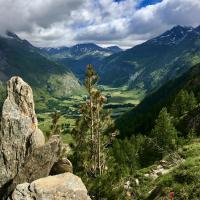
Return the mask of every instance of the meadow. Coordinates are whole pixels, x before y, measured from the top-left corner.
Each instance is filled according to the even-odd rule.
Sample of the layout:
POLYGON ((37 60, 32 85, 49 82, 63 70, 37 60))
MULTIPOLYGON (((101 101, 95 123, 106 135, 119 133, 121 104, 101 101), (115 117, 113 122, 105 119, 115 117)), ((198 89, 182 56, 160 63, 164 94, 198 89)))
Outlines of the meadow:
MULTIPOLYGON (((37 97, 35 101, 36 103, 36 110, 40 129, 45 133, 49 133, 52 119, 51 120, 51 115, 54 111, 60 112, 61 116, 59 120, 59 124, 63 126, 63 132, 62 136, 64 142, 68 143, 73 142, 70 133, 73 128, 74 128, 76 119, 80 116, 79 109, 80 105, 84 103, 87 99, 87 95, 85 94, 78 96, 72 96, 65 98, 58 98, 43 96, 37 97)), ((138 104, 144 96, 144 92, 139 91, 135 90, 127 90, 126 87, 116 88, 100 85, 98 89, 101 90, 102 94, 107 97, 107 101, 104 109, 110 109, 112 113, 112 118, 116 118, 133 108, 138 104)))

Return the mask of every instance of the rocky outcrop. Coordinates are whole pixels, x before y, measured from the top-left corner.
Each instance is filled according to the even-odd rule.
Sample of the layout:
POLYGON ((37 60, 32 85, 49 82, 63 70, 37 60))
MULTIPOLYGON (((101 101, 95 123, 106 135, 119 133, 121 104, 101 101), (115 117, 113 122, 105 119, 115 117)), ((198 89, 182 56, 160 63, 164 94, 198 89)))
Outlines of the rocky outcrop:
POLYGON ((70 173, 66 173, 64 174, 57 175, 55 176, 51 176, 44 178, 39 179, 31 183, 32 184, 26 183, 18 185, 12 195, 12 200, 90 200, 89 196, 87 194, 87 190, 80 178, 70 173))
POLYGON ((64 157, 64 158, 59 159, 53 166, 50 173, 51 175, 55 175, 63 173, 69 172, 73 173, 73 168, 72 164, 68 159, 64 157))
POLYGON ((153 166, 153 167, 149 172, 144 175, 146 177, 148 177, 154 180, 161 176, 165 174, 167 174, 174 169, 178 167, 181 163, 185 161, 179 154, 175 152, 176 153, 173 153, 169 154, 167 160, 161 160, 158 165, 153 166))
POLYGON ((33 151, 27 159, 23 166, 15 177, 12 182, 7 188, 4 195, 7 196, 13 191, 18 184, 26 182, 30 182, 29 183, 42 177, 46 177, 49 175, 52 168, 54 164, 58 161, 60 150, 60 138, 55 136, 53 137, 52 137, 48 143, 44 145, 33 150, 33 151))
POLYGON ((46 144, 44 136, 40 129, 39 129, 34 107, 32 88, 19 77, 13 77, 8 83, 7 89, 8 91, 8 96, 4 103, 2 112, 0 134, 0 200, 10 200, 8 199, 16 200, 48 200, 60 200, 64 199, 68 200, 83 200, 90 199, 87 195, 87 191, 81 179, 70 173, 66 173, 64 172, 72 171, 72 163, 66 158, 61 157, 63 149, 61 141, 59 136, 53 135, 46 144), (53 170, 54 174, 65 173, 56 176, 48 176, 53 170))
POLYGON ((7 88, 8 94, 7 98, 4 103, 2 111, 0 137, 0 188, 1 188, 15 177, 18 173, 20 169, 25 162, 27 158, 35 148, 42 146, 45 142, 44 136, 38 127, 38 125, 34 107, 33 95, 31 87, 20 78, 18 77, 14 77, 8 81, 7 88))

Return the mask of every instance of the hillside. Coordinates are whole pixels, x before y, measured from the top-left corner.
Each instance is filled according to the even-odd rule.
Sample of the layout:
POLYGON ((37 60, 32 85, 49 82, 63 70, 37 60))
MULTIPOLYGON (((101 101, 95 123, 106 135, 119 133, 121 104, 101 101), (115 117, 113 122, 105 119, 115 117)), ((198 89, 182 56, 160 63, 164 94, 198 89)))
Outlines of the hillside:
POLYGON ((199 159, 200 147, 200 143, 199 138, 191 141, 187 144, 180 148, 174 153, 165 157, 165 158, 157 163, 146 168, 141 169, 136 172, 134 178, 131 178, 133 185, 136 179, 139 184, 132 188, 132 192, 138 196, 134 199, 141 200, 152 200, 175 199, 179 200, 181 199, 185 200, 186 199, 194 200, 199 199, 199 185, 198 181, 200 176, 199 170, 197 170, 200 165, 199 159))
POLYGON ((168 82, 155 92, 146 97, 136 108, 126 113, 116 120, 116 127, 121 131, 121 137, 129 136, 135 133, 139 133, 148 134, 152 128, 155 120, 158 114, 162 107, 171 105, 177 93, 182 89, 186 89, 189 91, 193 91, 198 97, 200 90, 200 64, 198 64, 192 68, 187 72, 180 77, 174 80, 168 82))
POLYGON ((140 89, 148 91, 148 92, 158 88, 163 85, 167 81, 179 76, 188 70, 192 66, 196 64, 200 61, 200 27, 195 28, 189 27, 185 27, 177 26, 157 37, 150 40, 144 43, 122 52, 120 52, 104 59, 101 66, 101 72, 102 82, 109 85, 116 86, 127 85, 131 89, 140 89))
POLYGON ((79 93, 81 88, 79 83, 77 79, 73 74, 67 67, 50 60, 38 53, 39 49, 33 46, 26 40, 22 40, 16 35, 12 33, 8 32, 6 37, 0 37, 0 80, 3 82, 7 81, 10 77, 16 75, 20 76, 29 83, 31 84, 36 91, 36 93, 41 95, 48 94, 58 96, 68 96, 74 93, 79 93))

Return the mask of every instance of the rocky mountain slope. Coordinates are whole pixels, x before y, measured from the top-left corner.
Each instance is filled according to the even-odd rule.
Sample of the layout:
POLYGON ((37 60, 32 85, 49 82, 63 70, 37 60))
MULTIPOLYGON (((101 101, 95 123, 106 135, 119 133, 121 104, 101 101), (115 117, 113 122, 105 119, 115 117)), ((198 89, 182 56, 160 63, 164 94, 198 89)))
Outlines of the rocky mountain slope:
POLYGON ((40 48, 43 52, 47 54, 52 56, 54 58, 71 58, 78 59, 82 57, 89 56, 89 55, 92 56, 100 56, 105 57, 113 54, 114 53, 120 52, 123 50, 116 46, 106 47, 108 48, 103 48, 95 44, 91 43, 84 43, 82 44, 78 44, 71 47, 67 47, 49 48, 40 48))
POLYGON ((116 86, 127 85, 131 89, 140 89, 148 91, 151 91, 158 88, 168 81, 179 76, 188 70, 192 66, 200 62, 200 27, 195 28, 189 27, 177 26, 157 37, 150 40, 144 43, 127 50, 110 56, 104 59, 101 66, 101 71, 102 83, 111 85, 116 86))
POLYGON ((0 133, 0 194, 1 200, 43 200, 64 199, 73 200, 77 199, 84 200, 89 200, 85 186, 79 178, 68 172, 69 167, 63 169, 60 175, 52 174, 56 176, 49 176, 51 171, 61 159, 62 144, 59 136, 53 136, 46 142, 43 134, 38 127, 37 119, 34 108, 34 104, 32 90, 28 84, 18 77, 13 77, 8 82, 7 91, 8 89, 8 95, 4 103, 1 120, 0 133))
POLYGON ((50 60, 43 56, 39 53, 39 49, 33 46, 25 40, 21 40, 18 36, 12 33, 8 32, 6 37, 0 36, 0 81, 5 82, 13 76, 17 75, 22 77, 22 78, 33 86, 33 89, 37 89, 37 92, 40 91, 54 95, 58 95, 62 94, 64 96, 71 95, 71 94, 79 92, 80 88, 80 85, 77 79, 73 74, 67 67, 50 60))

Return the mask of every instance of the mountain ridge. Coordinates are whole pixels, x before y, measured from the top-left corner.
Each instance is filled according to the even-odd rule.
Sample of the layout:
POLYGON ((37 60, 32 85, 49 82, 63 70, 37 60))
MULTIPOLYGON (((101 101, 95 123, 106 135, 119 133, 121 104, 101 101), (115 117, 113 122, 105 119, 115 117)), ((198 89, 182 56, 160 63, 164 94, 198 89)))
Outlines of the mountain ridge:
POLYGON ((6 37, 0 35, 0 80, 4 82, 8 80, 11 77, 17 75, 22 77, 26 81, 32 85, 34 89, 38 91, 42 90, 44 92, 53 95, 57 95, 59 90, 63 90, 62 92, 59 92, 59 94, 68 95, 64 90, 65 89, 60 88, 60 84, 67 87, 71 93, 80 90, 81 87, 78 80, 69 68, 49 59, 39 53, 39 49, 31 44, 25 40, 21 40, 15 33, 8 32, 6 37))
POLYGON ((71 47, 50 48, 40 48, 41 52, 41 54, 52 60, 60 63, 68 67, 79 79, 83 81, 87 64, 93 64, 96 70, 98 71, 100 70, 99 66, 103 59, 115 53, 123 51, 123 50, 116 46, 112 46, 105 48, 99 46, 93 43, 83 43, 81 44, 77 44, 71 47))
POLYGON ((132 48, 116 54, 110 56, 104 59, 101 65, 102 77, 102 82, 116 87, 125 85, 132 89, 140 89, 145 90, 149 92, 158 88, 167 81, 181 75, 185 72, 192 66, 196 64, 200 61, 200 42, 199 44, 200 36, 199 27, 194 28, 177 26, 159 36, 145 42, 132 48), (162 36, 167 36, 170 35, 170 37, 165 38, 162 36), (110 79, 115 76, 114 80, 110 79))

